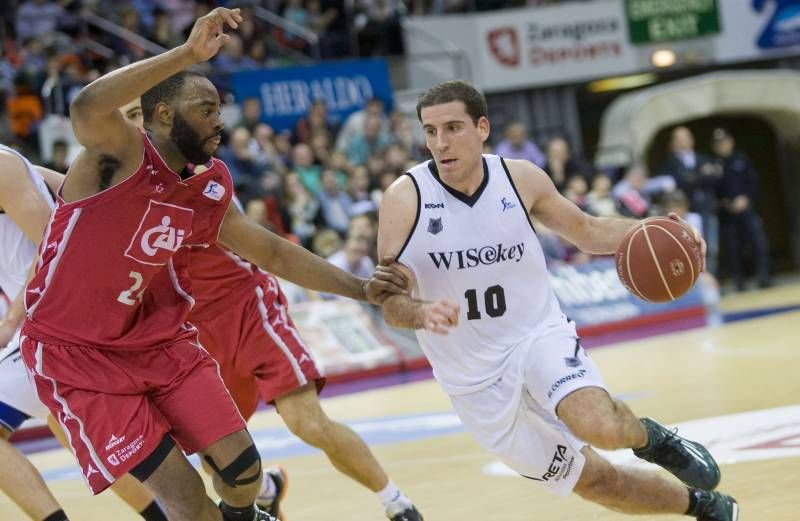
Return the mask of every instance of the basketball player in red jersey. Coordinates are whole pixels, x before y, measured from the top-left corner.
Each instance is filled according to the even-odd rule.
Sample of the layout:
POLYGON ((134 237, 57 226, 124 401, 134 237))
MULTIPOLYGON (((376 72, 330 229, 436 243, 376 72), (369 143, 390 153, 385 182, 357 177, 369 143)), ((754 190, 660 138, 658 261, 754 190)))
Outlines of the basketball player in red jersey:
POLYGON ((232 184, 225 164, 212 158, 222 129, 217 91, 204 76, 183 70, 213 57, 229 38, 224 27, 236 28, 242 19, 238 10, 219 8, 197 20, 186 43, 160 55, 110 73, 84 88, 71 105, 72 128, 85 150, 76 158, 58 195, 56 207, 43 238, 36 273, 25 290, 26 318, 22 331, 21 352, 42 399, 66 431, 90 489, 97 494, 128 471, 153 491, 173 520, 246 521, 275 519, 253 506, 261 480, 261 461, 243 420, 217 372, 217 365, 198 342, 196 329, 184 321, 192 304, 187 247, 208 247, 219 239, 225 246, 282 277, 312 289, 380 303, 390 291, 400 291, 404 281, 387 269, 369 280, 355 278, 306 251, 280 239, 247 219, 230 203, 232 184), (197 452, 214 471, 214 487, 222 499, 219 508, 206 496, 203 483, 175 442, 188 453, 197 452), (122 117, 117 108, 139 95, 149 111, 149 135, 142 134, 122 117))
MULTIPOLYGON (((287 303, 276 278, 220 246, 192 250, 189 274, 192 280, 192 295, 196 302, 188 319, 199 329, 201 344, 219 362, 221 376, 244 418, 248 420, 255 412, 259 399, 275 404, 283 420, 294 434, 307 443, 323 450, 336 468, 377 494, 388 517, 394 521, 422 521, 421 514, 389 478, 364 441, 347 426, 331 420, 321 408, 318 393, 325 381, 309 349, 302 340, 287 312, 287 303)), ((285 474, 276 466, 266 472, 257 504, 274 515, 279 515, 279 499, 285 492, 285 474)), ((119 109, 128 121, 144 129, 144 119, 140 100, 135 100, 119 109)))

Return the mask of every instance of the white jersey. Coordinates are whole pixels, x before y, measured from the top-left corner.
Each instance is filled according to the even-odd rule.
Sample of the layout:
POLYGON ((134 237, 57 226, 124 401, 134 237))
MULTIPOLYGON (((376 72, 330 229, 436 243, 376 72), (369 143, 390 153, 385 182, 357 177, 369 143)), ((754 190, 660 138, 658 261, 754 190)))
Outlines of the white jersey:
POLYGON ((494 383, 499 377, 516 347, 549 325, 565 321, 551 287, 543 253, 531 221, 502 158, 495 155, 483 155, 484 180, 472 197, 445 185, 440 179, 434 161, 423 162, 408 171, 418 191, 418 209, 415 224, 397 259, 411 269, 417 280, 416 298, 428 301, 447 298, 460 304, 459 324, 446 335, 439 335, 423 330, 417 330, 417 338, 445 392, 452 395, 461 395, 478 391, 494 383))
MULTIPOLYGON (((20 228, 10 217, 0 210, 0 287, 9 299, 13 300, 25 284, 30 266, 36 253, 36 246, 28 239, 20 228)), ((28 174, 49 205, 52 210, 54 206, 54 201, 43 179, 28 160, 11 148, 0 144, 0 150, 12 153, 21 159, 25 165, 28 174)), ((5 172, 0 172, 0 175, 9 175, 5 172)))

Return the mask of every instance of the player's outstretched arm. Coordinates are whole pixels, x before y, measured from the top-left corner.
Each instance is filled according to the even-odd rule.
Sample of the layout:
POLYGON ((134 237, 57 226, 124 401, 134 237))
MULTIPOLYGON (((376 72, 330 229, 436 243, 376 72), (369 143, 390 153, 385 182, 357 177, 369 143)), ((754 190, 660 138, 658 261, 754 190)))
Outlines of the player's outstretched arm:
MULTIPOLYGON (((93 164, 102 155, 109 155, 125 172, 135 170, 142 156, 143 146, 139 132, 133 124, 128 123, 118 109, 169 77, 193 65, 211 59, 230 38, 224 31, 225 27, 236 28, 242 19, 238 9, 217 8, 196 21, 186 43, 161 54, 118 69, 99 78, 81 90, 70 106, 70 115, 73 129, 78 140, 85 148, 93 164)), ((75 171, 94 171, 80 162, 80 156, 75 171)), ((66 189, 71 189, 71 183, 77 182, 68 180, 66 189)))
POLYGON ((379 304, 390 294, 406 291, 407 283, 396 269, 379 266, 371 279, 362 279, 340 269, 307 250, 288 241, 267 230, 244 215, 231 203, 222 225, 219 239, 221 243, 243 257, 279 277, 309 289, 379 304))
POLYGON ((601 218, 592 216, 584 212, 558 192, 550 179, 545 172, 528 161, 520 160, 506 160, 507 166, 527 210, 535 218, 585 252, 595 254, 609 254, 614 253, 622 238, 637 221, 625 218, 601 218))

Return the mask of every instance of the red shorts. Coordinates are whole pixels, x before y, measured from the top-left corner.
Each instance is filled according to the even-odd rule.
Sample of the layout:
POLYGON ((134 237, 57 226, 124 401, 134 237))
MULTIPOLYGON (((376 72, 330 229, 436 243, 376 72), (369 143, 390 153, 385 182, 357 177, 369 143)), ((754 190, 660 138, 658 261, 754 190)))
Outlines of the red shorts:
POLYGON ((277 398, 310 382, 315 382, 318 391, 323 388, 325 380, 315 361, 310 349, 305 345, 287 312, 287 302, 275 278, 271 276, 256 286, 247 288, 244 294, 237 293, 235 298, 229 298, 231 305, 216 317, 209 320, 191 322, 199 329, 202 346, 220 363, 220 373, 243 417, 249 419, 255 411, 260 397, 267 403, 271 403, 277 398))
POLYGON ((167 433, 189 454, 204 449, 225 436, 247 427, 219 376, 217 364, 196 342, 183 340, 162 348, 132 351, 102 350, 72 345, 45 344, 24 336, 21 341, 21 350, 25 364, 32 374, 39 397, 64 428, 87 483, 94 495, 102 491, 149 456, 167 433))

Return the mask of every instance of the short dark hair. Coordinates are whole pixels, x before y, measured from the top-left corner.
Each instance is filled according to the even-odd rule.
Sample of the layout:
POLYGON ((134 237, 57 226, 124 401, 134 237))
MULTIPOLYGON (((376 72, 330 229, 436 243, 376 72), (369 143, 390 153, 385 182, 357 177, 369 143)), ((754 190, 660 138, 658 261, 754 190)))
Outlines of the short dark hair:
POLYGON ((152 122, 155 108, 158 103, 172 101, 180 92, 186 82, 187 78, 206 78, 206 76, 199 72, 188 70, 184 70, 173 75, 152 87, 141 96, 141 103, 144 120, 144 125, 147 126, 152 122))
POLYGON ((418 118, 421 122, 421 111, 423 108, 455 101, 460 101, 464 103, 466 111, 476 125, 481 117, 488 117, 488 110, 486 100, 482 93, 469 83, 462 80, 451 80, 439 84, 426 91, 419 96, 417 106, 417 112, 418 118))

